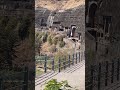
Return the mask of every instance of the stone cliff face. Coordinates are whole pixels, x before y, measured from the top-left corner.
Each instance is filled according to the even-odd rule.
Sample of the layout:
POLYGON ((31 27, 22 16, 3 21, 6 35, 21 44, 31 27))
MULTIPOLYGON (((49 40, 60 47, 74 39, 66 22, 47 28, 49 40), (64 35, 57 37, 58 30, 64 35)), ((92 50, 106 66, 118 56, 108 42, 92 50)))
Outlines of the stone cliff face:
MULTIPOLYGON (((36 8, 37 6, 36 13, 36 22, 39 22, 40 24, 41 20, 39 19, 45 19, 43 20, 47 22, 46 23, 48 22, 46 21, 50 21, 46 19, 49 19, 49 16, 53 17, 53 21, 52 22, 58 23, 62 24, 63 25, 65 26, 63 27, 71 27, 71 25, 76 25, 77 27, 77 31, 82 31, 84 29, 85 25, 84 26, 85 16, 84 18, 85 14, 84 16, 85 12, 85 1, 83 0, 37 0, 36 3, 36 8), (50 10, 49 6, 52 7, 49 5, 51 5, 54 4, 57 6, 53 8, 55 9, 59 9, 58 10, 52 11, 50 10), (48 7, 44 6, 43 6, 44 4, 47 5, 48 7), (61 2, 61 5, 64 7, 62 7, 58 4, 60 4, 61 2), (69 6, 69 10, 68 8, 69 6)), ((56 24, 52 25, 55 27, 59 27, 59 24, 58 25, 56 24)))
POLYGON ((36 3, 36 26, 40 26, 38 27, 41 28, 41 21, 45 21, 48 27, 51 26, 55 28, 56 26, 58 29, 61 24, 64 27, 71 28, 72 25, 75 25, 76 27, 76 32, 81 33, 82 35, 82 40, 83 40, 85 36, 84 37, 85 27, 85 1, 83 0, 37 0, 36 3))
POLYGON ((39 10, 36 10, 36 22, 37 26, 41 27, 40 24, 41 26, 41 21, 43 21, 48 25, 46 26, 51 26, 55 28, 56 26, 58 29, 61 24, 63 27, 67 27, 69 28, 73 25, 75 25, 77 30, 75 31, 80 32, 82 32, 82 36, 84 34, 85 28, 85 7, 86 6, 82 5, 76 8, 69 9, 62 12, 58 11, 51 11, 47 9, 42 10, 40 7, 39 10), (53 24, 50 23, 52 22, 53 24), (49 20, 49 24, 48 22, 49 20))

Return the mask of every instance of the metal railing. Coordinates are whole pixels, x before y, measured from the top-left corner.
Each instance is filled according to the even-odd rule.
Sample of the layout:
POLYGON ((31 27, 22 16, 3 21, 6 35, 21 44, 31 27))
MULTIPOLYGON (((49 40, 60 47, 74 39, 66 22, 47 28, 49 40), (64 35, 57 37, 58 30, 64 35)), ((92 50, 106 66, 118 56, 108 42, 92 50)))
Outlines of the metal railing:
POLYGON ((62 72, 60 71, 64 69, 65 71, 66 68, 78 63, 80 63, 82 60, 83 54, 82 53, 84 52, 78 52, 73 54, 63 57, 65 58, 60 57, 59 56, 57 60, 53 57, 51 58, 47 56, 43 56, 42 55, 40 59, 38 58, 36 59, 36 63, 40 65, 38 66, 42 69, 43 73, 45 73, 53 71, 57 71, 62 72), (44 57, 44 59, 42 58, 44 57))
POLYGON ((119 87, 120 85, 120 80, 119 82, 120 78, 120 61, 118 60, 113 60, 111 61, 106 61, 102 63, 100 63, 97 65, 90 65, 92 66, 88 68, 88 67, 85 69, 89 69, 90 72, 88 73, 89 72, 85 72, 87 73, 86 78, 86 90, 100 90, 104 89, 105 90, 109 90, 110 88, 114 88, 118 87, 115 85, 119 83, 119 87))

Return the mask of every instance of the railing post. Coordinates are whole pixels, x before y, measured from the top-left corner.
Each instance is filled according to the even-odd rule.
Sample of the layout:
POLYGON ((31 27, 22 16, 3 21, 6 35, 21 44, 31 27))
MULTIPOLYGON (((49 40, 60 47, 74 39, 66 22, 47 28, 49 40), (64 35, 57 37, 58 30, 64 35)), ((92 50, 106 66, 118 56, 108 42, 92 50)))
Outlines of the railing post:
POLYGON ((3 79, 0 79, 0 90, 3 90, 3 79))
POLYGON ((114 61, 112 59, 112 65, 111 76, 111 83, 115 82, 113 81, 114 77, 114 61))
POLYGON ((47 71, 47 55, 45 55, 45 58, 44 69, 45 74, 47 71))
POLYGON ((69 56, 69 68, 70 66, 70 54, 69 56))
POLYGON ((90 85, 91 83, 90 90, 93 90, 93 66, 91 64, 91 75, 90 82, 91 82, 90 85))
POLYGON ((82 60, 82 55, 83 53, 81 51, 81 62, 82 60))
POLYGON ((74 53, 73 55, 72 63, 74 66, 74 53))
POLYGON ((85 56, 85 52, 83 50, 83 61, 85 58, 84 59, 85 56))
POLYGON ((120 63, 118 59, 117 64, 117 81, 119 81, 119 77, 120 69, 119 71, 120 67, 120 63))
POLYGON ((61 72, 61 61, 59 57, 59 63, 58 61, 59 65, 58 63, 59 67, 57 68, 59 68, 59 72, 61 72))
POLYGON ((108 84, 107 81, 108 83, 108 61, 106 61, 106 66, 105 79, 105 86, 109 85, 108 84))
POLYGON ((54 59, 53 57, 52 64, 52 69, 54 72, 54 59))
POLYGON ((29 81, 28 74, 28 67, 25 67, 24 74, 24 80, 23 85, 24 83, 23 90, 28 90, 28 79, 29 81))
POLYGON ((79 63, 80 61, 80 51, 79 53, 79 63))
POLYGON ((98 78, 98 90, 102 89, 100 88, 101 84, 101 63, 99 63, 99 67, 98 78))
POLYGON ((76 54, 76 65, 77 63, 77 52, 76 54))
POLYGON ((66 58, 65 56, 64 65, 64 69, 66 69, 66 58))

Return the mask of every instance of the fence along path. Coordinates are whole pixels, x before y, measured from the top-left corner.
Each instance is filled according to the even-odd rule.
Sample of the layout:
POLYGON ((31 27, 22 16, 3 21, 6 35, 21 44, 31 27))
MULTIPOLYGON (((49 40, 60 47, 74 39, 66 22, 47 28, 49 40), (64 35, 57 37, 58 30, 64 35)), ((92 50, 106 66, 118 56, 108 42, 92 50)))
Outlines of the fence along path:
MULTIPOLYGON (((78 53, 71 55, 69 55, 67 60, 63 61, 60 60, 60 58, 57 65, 56 63, 57 69, 55 69, 55 64, 54 63, 50 63, 52 64, 52 70, 48 72, 47 73, 47 68, 45 66, 46 66, 48 65, 44 65, 44 70, 45 73, 42 75, 36 77, 35 82, 35 86, 40 86, 44 85, 47 81, 51 79, 52 77, 57 76, 62 72, 64 77, 64 73, 73 73, 77 70, 81 68, 85 63, 85 59, 84 61, 83 58, 84 52, 79 53, 81 52, 78 52, 78 53)), ((52 62, 54 62, 53 60, 52 62)))
MULTIPOLYGON (((103 90, 101 89, 106 90, 120 90, 120 61, 119 59, 117 60, 107 61, 100 63, 96 65, 92 65, 89 70, 90 72, 88 73, 87 71, 86 80, 86 90, 103 90)), ((87 69, 89 68, 87 67, 86 67, 87 69)))

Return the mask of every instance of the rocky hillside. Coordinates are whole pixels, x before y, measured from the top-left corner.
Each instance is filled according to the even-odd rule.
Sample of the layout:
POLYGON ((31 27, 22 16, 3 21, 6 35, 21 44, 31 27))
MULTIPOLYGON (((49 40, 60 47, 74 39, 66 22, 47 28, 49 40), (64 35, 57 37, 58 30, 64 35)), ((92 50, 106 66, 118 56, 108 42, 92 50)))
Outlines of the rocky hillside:
POLYGON ((57 10, 65 10, 77 7, 84 4, 85 2, 85 0, 36 0, 36 7, 38 7, 47 8, 47 9, 52 11, 57 10))

